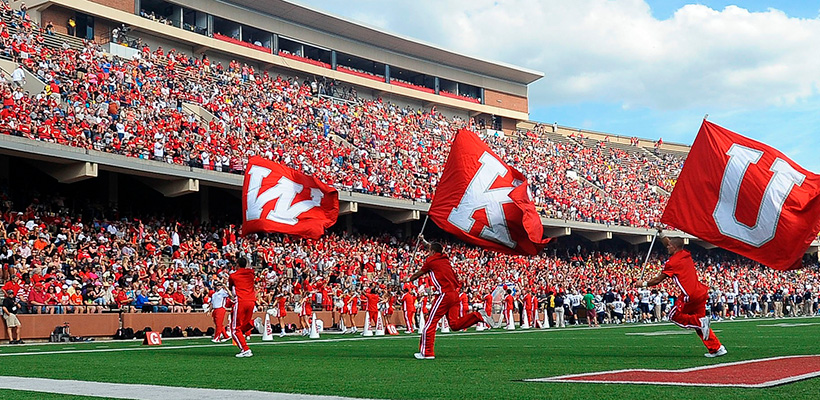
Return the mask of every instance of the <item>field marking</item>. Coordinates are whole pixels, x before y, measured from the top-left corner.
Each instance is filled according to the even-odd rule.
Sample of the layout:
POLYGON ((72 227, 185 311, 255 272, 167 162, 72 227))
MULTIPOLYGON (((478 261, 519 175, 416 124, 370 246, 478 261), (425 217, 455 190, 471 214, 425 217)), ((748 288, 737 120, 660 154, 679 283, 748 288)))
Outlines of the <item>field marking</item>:
POLYGON ((818 357, 818 355, 791 355, 789 356, 779 356, 760 359, 743 360, 734 362, 713 364, 674 370, 648 369, 628 369, 582 373, 540 378, 523 379, 524 382, 569 383, 623 384, 667 385, 674 386, 732 387, 749 388, 763 388, 772 387, 820 376, 820 371, 813 372, 755 384, 714 384, 686 382, 662 381, 628 381, 606 380, 572 380, 572 378, 605 374, 640 372, 681 373, 692 372, 703 370, 776 360, 806 357, 818 357))
MULTIPOLYGON (((99 353, 133 351, 168 350, 195 348, 222 347, 234 347, 231 343, 218 344, 209 343, 205 344, 187 344, 171 346, 143 346, 139 344, 133 344, 127 347, 67 350, 61 351, 15 352, 7 353, 0 351, 0 357, 43 355, 74 354, 83 353, 99 353)), ((669 326, 676 326, 668 321, 662 323, 627 325, 621 324, 602 326, 598 328, 590 328, 584 325, 572 326, 563 328, 534 329, 507 331, 502 329, 498 330, 479 332, 457 332, 437 335, 437 339, 449 337, 462 336, 497 335, 516 334, 583 331, 594 331, 604 329, 639 329, 669 326)), ((366 340, 409 339, 419 340, 419 335, 387 336, 371 337, 351 336, 329 339, 310 339, 266 342, 248 342, 249 346, 329 343, 366 340)), ((717 323, 739 323, 751 322, 755 320, 730 320, 717 323)), ((171 338, 177 340, 204 340, 201 338, 171 338)), ((128 343, 121 341, 110 340, 97 343, 128 343)), ((36 343, 32 346, 44 346, 50 345, 54 343, 36 343)), ((15 347, 15 345, 0 346, 4 350, 15 347)), ((689 330, 681 330, 682 333, 689 333, 689 330)), ((798 317, 800 319, 817 317, 798 317)))
MULTIPOLYGON (((85 353, 98 353, 155 350, 165 350, 218 347, 236 347, 230 343, 218 344, 208 343, 210 344, 202 344, 166 346, 151 346, 133 345, 134 347, 86 349, 82 350, 70 350, 42 351, 35 353, 0 353, 0 357, 38 355, 72 354, 85 353)), ((496 335, 577 331, 591 331, 603 329, 631 328, 661 326, 662 324, 651 325, 630 326, 614 325, 591 329, 585 326, 581 327, 538 329, 508 331, 504 330, 477 332, 460 332, 436 335, 438 340, 444 337, 467 336, 496 335)), ((331 343, 355 341, 398 339, 419 339, 419 335, 395 336, 386 335, 377 337, 363 337, 359 336, 328 339, 310 339, 266 342, 249 342, 248 346, 264 346, 277 345, 331 343)))
POLYGON ((240 398, 247 400, 360 400, 357 398, 333 396, 283 393, 248 390, 209 389, 138 384, 105 383, 73 380, 63 380, 39 378, 17 377, 6 377, 0 376, 0 389, 20 390, 47 393, 120 399, 152 400, 156 399, 167 398, 182 400, 223 400, 227 398, 240 398))
MULTIPOLYGON (((686 330, 676 330, 672 331, 666 331, 644 332, 628 332, 624 335, 631 336, 655 336, 678 335, 690 335, 694 333, 694 331, 686 330)), ((721 330, 712 330, 717 333, 721 332, 721 330)))
POLYGON ((781 323, 777 324, 762 324, 756 325, 759 327, 798 327, 805 326, 820 325, 820 323, 781 323))
MULTIPOLYGON (((559 331, 567 331, 603 329, 616 329, 620 328, 627 329, 637 329, 668 326, 672 327, 676 325, 670 322, 657 322, 649 324, 626 324, 604 325, 597 328, 591 329, 584 325, 569 325, 565 328, 532 329, 524 330, 518 328, 514 331, 505 331, 511 333, 536 332, 559 331)), ((713 321, 712 324, 761 322, 783 320, 770 317, 764 318, 744 319, 713 321)), ((79 345, 93 343, 101 344, 122 343, 129 343, 129 341, 106 339, 78 343, 79 345)), ((180 338, 163 338, 163 342, 168 341, 184 341, 203 340, 207 337, 182 337, 180 338)), ((26 343, 24 347, 43 346, 55 346, 62 343, 39 342, 34 343, 26 343)), ((820 316, 802 316, 800 317, 785 317, 785 320, 817 320, 820 316)), ((5 344, 0 344, 0 356, 4 350, 6 350, 20 347, 20 345, 11 345, 6 342, 5 344)), ((333 333, 329 332, 325 335, 335 336, 350 337, 339 333, 333 333)), ((418 338, 419 334, 415 333, 413 335, 405 337, 413 337, 418 338)), ((469 332, 467 333, 494 333, 492 332, 469 332)), ((443 335, 451 336, 459 333, 450 333, 443 335)), ((286 337, 294 337, 292 334, 286 337)), ((778 324, 767 324, 771 326, 778 324)), ((260 337, 258 334, 253 337, 260 337)))

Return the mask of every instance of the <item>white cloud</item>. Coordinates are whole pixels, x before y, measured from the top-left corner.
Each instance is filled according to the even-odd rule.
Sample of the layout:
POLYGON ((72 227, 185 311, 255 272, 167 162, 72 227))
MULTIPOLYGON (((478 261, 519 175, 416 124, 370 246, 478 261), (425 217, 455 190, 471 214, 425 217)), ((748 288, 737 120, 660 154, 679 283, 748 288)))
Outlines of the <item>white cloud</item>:
MULTIPOLYGON (((764 107, 790 105, 814 96, 820 83, 820 52, 815 51, 820 32, 820 20, 791 18, 781 11, 751 12, 733 5, 717 11, 702 5, 685 5, 666 21, 653 18, 649 5, 642 0, 548 0, 419 0, 412 2, 367 1, 345 2, 345 8, 356 8, 356 19, 465 53, 519 65, 544 72, 546 76, 531 88, 531 106, 591 101, 620 104, 625 109, 644 107, 657 110, 679 110, 697 106, 713 109, 750 110, 764 107)), ((311 0, 310 4, 345 15, 338 2, 311 0)))

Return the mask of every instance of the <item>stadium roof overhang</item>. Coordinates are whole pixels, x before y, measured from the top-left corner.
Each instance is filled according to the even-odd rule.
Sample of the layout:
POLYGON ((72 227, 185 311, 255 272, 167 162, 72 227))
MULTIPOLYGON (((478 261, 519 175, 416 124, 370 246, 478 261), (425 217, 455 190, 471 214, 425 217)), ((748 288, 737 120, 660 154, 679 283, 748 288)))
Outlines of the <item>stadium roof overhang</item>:
POLYGON ((469 71, 526 85, 542 78, 544 73, 495 61, 486 60, 465 55, 414 39, 392 33, 317 10, 285 0, 229 0, 234 4, 306 26, 311 28, 400 53, 469 71))

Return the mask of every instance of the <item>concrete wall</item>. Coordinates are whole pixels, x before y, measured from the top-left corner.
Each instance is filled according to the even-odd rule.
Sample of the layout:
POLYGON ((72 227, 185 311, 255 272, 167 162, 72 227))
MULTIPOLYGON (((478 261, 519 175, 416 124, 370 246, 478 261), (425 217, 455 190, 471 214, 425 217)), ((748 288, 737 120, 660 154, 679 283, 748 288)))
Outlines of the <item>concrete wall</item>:
POLYGON ((65 8, 57 6, 53 6, 46 9, 41 12, 41 22, 44 26, 50 21, 53 23, 55 32, 64 34, 68 34, 68 27, 67 23, 69 18, 71 18, 75 15, 75 11, 65 8))
POLYGON ((484 94, 485 97, 484 102, 488 105, 501 107, 503 108, 521 112, 528 112, 528 100, 526 96, 519 96, 500 92, 488 89, 485 89, 484 94))
MULTIPOLYGON (((17 315, 21 323, 20 332, 21 339, 47 339, 53 331, 56 326, 62 326, 64 322, 70 323, 70 332, 72 336, 87 336, 94 337, 113 336, 119 327, 119 318, 118 314, 92 314, 86 315, 63 314, 59 315, 17 315)), ((0 339, 8 340, 5 324, 0 334, 0 339)))
POLYGON ((125 12, 134 13, 135 9, 135 0, 90 0, 93 2, 110 7, 120 10, 125 12))

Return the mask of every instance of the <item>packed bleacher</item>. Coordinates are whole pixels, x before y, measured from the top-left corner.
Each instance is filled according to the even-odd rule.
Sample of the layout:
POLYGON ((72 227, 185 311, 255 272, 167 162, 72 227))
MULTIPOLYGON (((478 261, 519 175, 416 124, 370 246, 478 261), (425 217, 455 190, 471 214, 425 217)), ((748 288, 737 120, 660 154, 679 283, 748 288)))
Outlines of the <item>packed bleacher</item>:
MULTIPOLYGON (((96 44, 49 46, 37 26, 13 13, 4 17, 0 31, 4 47, 0 53, 46 82, 43 93, 26 93, 18 80, 5 76, 1 83, 4 100, 0 132, 55 143, 219 171, 240 173, 251 155, 261 155, 314 175, 342 190, 430 202, 448 152, 448 144, 457 128, 478 127, 480 122, 445 116, 434 109, 403 107, 377 99, 354 97, 356 92, 324 79, 272 76, 234 60, 226 65, 211 62, 208 57, 194 58, 170 49, 142 47, 134 59, 121 59, 107 54, 96 44), (186 103, 201 105, 216 117, 211 121, 186 109, 186 103)), ((539 130, 501 138, 487 137, 496 152, 528 175, 536 202, 544 217, 646 227, 655 225, 682 163, 682 158, 620 148, 582 137, 565 138, 539 130)))
MULTIPOLYGON (((0 25, 0 56, 18 63, 21 72, 0 76, 3 106, 0 116, 0 134, 229 173, 241 173, 249 156, 260 155, 314 175, 340 189, 425 202, 431 201, 448 152, 448 144, 458 127, 478 128, 482 123, 444 115, 433 108, 421 110, 357 96, 355 91, 318 78, 271 76, 241 62, 213 63, 206 57, 194 58, 169 49, 142 47, 134 59, 113 58, 94 43, 52 45, 26 16, 4 8, 0 25), (40 94, 24 91, 24 69, 47 83, 40 94), (185 110, 188 103, 200 105, 215 117, 211 120, 185 110)), ((284 296, 292 309, 303 297, 315 301, 317 307, 334 309, 335 300, 377 287, 386 293, 383 301, 395 306, 404 287, 399 282, 417 269, 424 252, 413 258, 414 240, 387 235, 331 233, 314 242, 278 236, 238 239, 234 225, 127 216, 83 219, 77 210, 67 210, 60 198, 40 198, 23 205, 3 198, 0 238, 0 259, 4 293, 21 299, 26 313, 201 312, 217 281, 224 281, 236 256, 248 255, 258 267, 259 309, 284 296)), ((655 226, 684 159, 580 136, 564 137, 542 128, 514 136, 484 138, 503 159, 528 175, 534 199, 545 217, 644 227, 655 226)), ((667 308, 675 291, 671 286, 655 293, 636 290, 635 281, 640 274, 640 255, 621 250, 591 251, 556 247, 535 258, 505 256, 450 242, 446 249, 475 301, 503 286, 535 292, 545 309, 563 303, 571 322, 575 322, 582 292, 590 290, 602 299, 602 322, 647 322, 660 316, 641 312, 643 304, 667 308), (612 317, 617 306, 624 310, 622 319, 612 317)), ((711 310, 716 318, 740 316, 727 314, 729 302, 749 316, 759 316, 785 314, 815 314, 820 283, 816 264, 798 272, 778 272, 729 255, 698 254, 699 271, 712 288, 711 310)), ((423 279, 410 287, 418 294, 428 293, 429 283, 423 279)), ((662 254, 656 253, 647 274, 658 272, 662 254)))
MULTIPOLYGON (((99 215, 117 216, 83 219, 66 205, 62 197, 39 197, 20 207, 3 194, 0 230, 0 264, 3 268, 3 293, 21 299, 24 313, 177 312, 203 312, 216 282, 224 282, 239 256, 248 257, 257 269, 258 310, 265 310, 281 297, 292 310, 305 298, 316 309, 340 311, 336 301, 376 289, 382 293, 385 306, 398 309, 400 296, 405 287, 425 298, 432 293, 431 284, 425 277, 410 285, 400 283, 420 266, 426 252, 414 253, 415 241, 384 234, 376 236, 359 233, 331 233, 316 241, 277 236, 238 238, 233 224, 210 224, 153 217, 138 219, 104 209, 99 215)), ((539 299, 541 308, 555 307, 557 296, 566 307, 569 321, 577 323, 581 295, 589 291, 598 296, 602 322, 647 322, 663 318, 661 311, 673 303, 676 289, 668 285, 653 293, 635 287, 641 272, 641 255, 622 249, 591 251, 571 246, 549 248, 537 257, 508 256, 446 241, 446 248, 469 296, 477 303, 500 288, 513 288, 518 296, 529 290, 539 299), (656 304, 659 313, 642 314, 643 302, 653 311, 656 304), (616 319, 611 312, 616 306, 625 311, 616 319)), ((820 274, 815 263, 797 272, 779 272, 727 253, 695 252, 700 278, 710 286, 714 318, 777 316, 778 308, 783 315, 816 315, 820 274), (729 313, 728 304, 733 304, 734 313, 729 313)), ((657 274, 664 256, 659 248, 651 259, 646 276, 657 274)))

